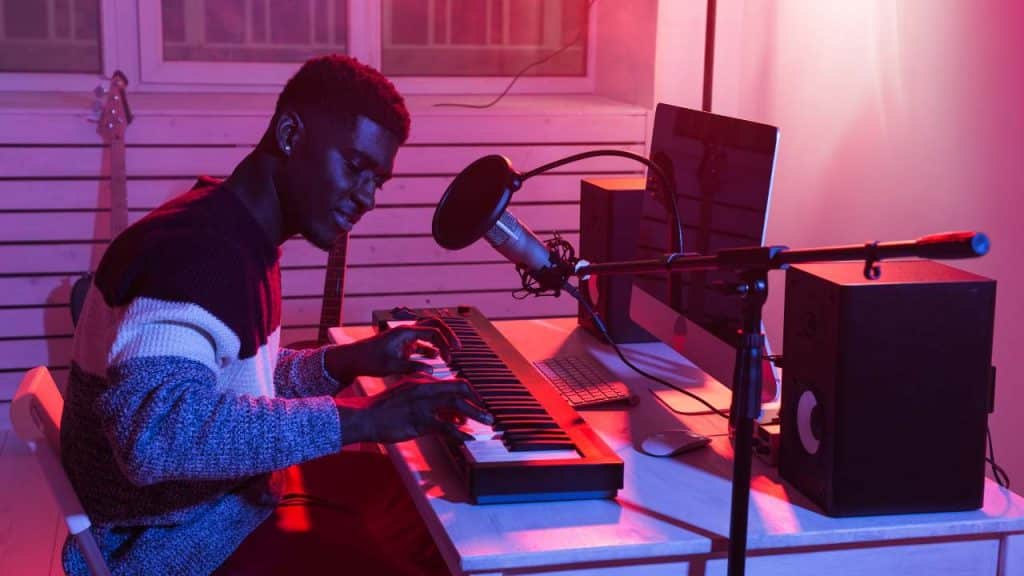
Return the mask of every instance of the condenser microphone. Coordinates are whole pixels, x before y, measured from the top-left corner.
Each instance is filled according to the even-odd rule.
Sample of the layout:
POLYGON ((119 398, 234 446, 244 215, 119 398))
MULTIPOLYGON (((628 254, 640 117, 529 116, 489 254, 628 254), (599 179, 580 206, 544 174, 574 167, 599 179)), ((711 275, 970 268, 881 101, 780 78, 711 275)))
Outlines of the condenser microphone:
POLYGON ((500 216, 492 228, 484 234, 485 240, 501 254, 528 273, 538 283, 540 290, 560 290, 571 272, 571 266, 562 261, 558 253, 550 249, 525 225, 516 218, 513 214, 506 210, 500 216))
POLYGON ((436 209, 432 224, 432 235, 439 245, 450 250, 458 250, 468 246, 482 237, 500 253, 530 275, 544 290, 558 290, 562 288, 572 268, 535 236, 532 231, 506 210, 512 194, 521 187, 523 176, 512 168, 508 159, 499 155, 489 155, 476 160, 460 173, 447 188, 436 209))

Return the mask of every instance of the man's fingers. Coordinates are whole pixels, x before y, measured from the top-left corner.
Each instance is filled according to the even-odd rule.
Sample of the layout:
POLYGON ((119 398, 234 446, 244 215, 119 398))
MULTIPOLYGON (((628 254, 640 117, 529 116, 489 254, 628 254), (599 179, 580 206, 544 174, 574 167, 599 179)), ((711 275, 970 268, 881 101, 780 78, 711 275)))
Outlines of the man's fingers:
POLYGON ((470 402, 463 398, 456 396, 454 399, 455 408, 458 413, 475 420, 484 424, 490 425, 494 423, 494 419, 492 415, 482 408, 475 404, 470 402))
POLYGON ((452 422, 458 426, 464 425, 467 421, 467 417, 458 411, 450 408, 443 408, 438 410, 436 414, 439 419, 452 422))
POLYGON ((439 349, 435 346, 432 343, 417 339, 415 345, 415 352, 413 353, 421 354, 426 357, 431 358, 437 358, 440 354, 439 349))
POLYGON ((450 355, 451 345, 439 329, 430 327, 417 325, 405 327, 406 338, 413 339, 406 341, 415 347, 419 345, 414 342, 420 340, 434 345, 446 361, 450 360, 450 355))
POLYGON ((441 404, 439 409, 444 410, 455 411, 480 422, 489 425, 494 422, 494 417, 482 407, 484 402, 466 380, 456 380, 451 382, 455 386, 446 390, 439 398, 441 404))
POLYGON ((436 328, 441 331, 444 336, 448 341, 452 350, 457 350, 461 348, 461 343, 458 337, 448 324, 445 323, 441 318, 435 317, 430 317, 432 318, 423 319, 417 322, 417 324, 436 328))
POLYGON ((429 364, 413 360, 405 360, 402 372, 409 374, 418 372, 421 373, 431 375, 433 374, 433 367, 429 364))
POLYGON ((453 422, 438 420, 438 427, 440 432, 462 442, 475 440, 473 436, 463 431, 455 424, 453 422))

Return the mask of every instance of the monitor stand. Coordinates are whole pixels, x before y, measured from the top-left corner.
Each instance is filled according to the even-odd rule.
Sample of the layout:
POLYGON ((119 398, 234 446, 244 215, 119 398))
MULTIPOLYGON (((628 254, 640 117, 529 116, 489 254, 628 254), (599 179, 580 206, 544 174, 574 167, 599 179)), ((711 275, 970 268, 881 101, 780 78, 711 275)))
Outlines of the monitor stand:
MULTIPOLYGON (((630 297, 630 319, 661 341, 675 350, 724 386, 733 389, 733 376, 736 360, 736 349, 643 290, 634 285, 630 297)), ((777 369, 766 359, 762 369, 762 414, 757 422, 770 423, 778 417, 781 389, 781 379, 777 369)), ((681 394, 667 393, 658 397, 676 411, 684 412, 702 408, 699 404, 681 394)), ((765 342, 765 352, 770 355, 770 346, 765 342)))

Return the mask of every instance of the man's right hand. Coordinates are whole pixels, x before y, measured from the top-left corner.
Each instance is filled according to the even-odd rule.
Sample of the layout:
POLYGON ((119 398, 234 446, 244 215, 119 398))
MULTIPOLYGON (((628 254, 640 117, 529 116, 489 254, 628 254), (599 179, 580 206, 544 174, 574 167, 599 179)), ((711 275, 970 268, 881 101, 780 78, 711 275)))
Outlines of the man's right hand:
POLYGON ((439 380, 424 374, 414 374, 406 377, 384 391, 371 397, 335 398, 341 422, 343 443, 368 442, 395 443, 431 433, 443 433, 462 440, 468 440, 473 438, 460 430, 453 420, 459 416, 468 417, 488 425, 493 423, 493 417, 482 408, 482 403, 467 381, 461 379, 439 380))

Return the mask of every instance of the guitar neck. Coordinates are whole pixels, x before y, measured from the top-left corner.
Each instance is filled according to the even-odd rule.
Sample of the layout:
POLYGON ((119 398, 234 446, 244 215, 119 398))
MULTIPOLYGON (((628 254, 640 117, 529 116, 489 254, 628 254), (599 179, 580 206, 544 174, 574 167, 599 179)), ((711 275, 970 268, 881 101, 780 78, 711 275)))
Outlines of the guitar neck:
POLYGON ((341 317, 347 249, 348 233, 343 233, 335 242, 328 254, 320 321, 317 339, 319 345, 325 344, 329 341, 328 332, 330 327, 339 325, 341 317))
POLYGON ((109 167, 110 217, 110 234, 112 240, 128 227, 127 192, 125 134, 127 125, 132 122, 133 116, 127 102, 127 77, 120 71, 115 71, 112 76, 108 90, 99 92, 106 95, 97 120, 97 131, 108 146, 107 162, 109 167))
POLYGON ((125 143, 121 136, 110 140, 109 156, 110 178, 109 188, 110 192, 110 225, 111 239, 115 238, 128 227, 127 189, 125 157, 126 152, 125 143))

